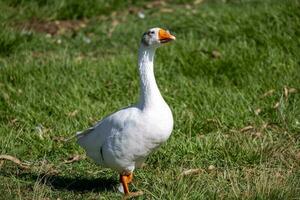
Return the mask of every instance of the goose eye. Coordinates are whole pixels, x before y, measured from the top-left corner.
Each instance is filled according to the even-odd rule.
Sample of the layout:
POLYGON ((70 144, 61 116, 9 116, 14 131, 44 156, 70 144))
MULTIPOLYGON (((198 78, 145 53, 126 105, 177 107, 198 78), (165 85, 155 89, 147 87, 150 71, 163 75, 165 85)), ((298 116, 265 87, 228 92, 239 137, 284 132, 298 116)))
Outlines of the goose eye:
POLYGON ((148 35, 153 35, 155 32, 156 31, 148 31, 148 35))

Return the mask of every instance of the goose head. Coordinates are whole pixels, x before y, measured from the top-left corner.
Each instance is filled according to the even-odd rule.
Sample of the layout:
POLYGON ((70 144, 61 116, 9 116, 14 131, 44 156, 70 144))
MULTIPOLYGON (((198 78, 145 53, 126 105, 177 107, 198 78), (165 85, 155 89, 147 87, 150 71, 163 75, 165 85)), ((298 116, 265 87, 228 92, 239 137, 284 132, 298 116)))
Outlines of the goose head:
POLYGON ((176 39, 177 38, 173 35, 167 30, 166 30, 159 28, 152 28, 143 34, 142 39, 142 44, 148 47, 152 47, 156 48, 162 45, 163 44, 167 43, 176 39))

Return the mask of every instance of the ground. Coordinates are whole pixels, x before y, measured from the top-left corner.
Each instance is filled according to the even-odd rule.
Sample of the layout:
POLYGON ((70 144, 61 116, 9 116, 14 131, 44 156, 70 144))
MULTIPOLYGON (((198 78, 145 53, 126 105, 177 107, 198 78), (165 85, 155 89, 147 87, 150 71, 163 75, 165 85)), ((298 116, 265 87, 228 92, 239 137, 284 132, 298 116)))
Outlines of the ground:
POLYGON ((139 86, 137 68, 137 51, 142 33, 152 27, 166 28, 176 35, 177 41, 158 49, 155 62, 155 73, 160 90, 173 111, 175 126, 171 139, 147 160, 143 169, 136 170, 134 182, 130 187, 132 191, 143 190, 144 195, 136 199, 300 199, 300 56, 300 11, 300 3, 296 0, 261 0, 131 1, 77 1, 5 0, 0 3, 0 155, 10 155, 9 160, 5 156, 0 163, 0 190, 2 199, 119 199, 123 196, 117 192, 118 176, 115 172, 97 166, 85 156, 83 149, 78 146, 74 140, 64 141, 77 131, 85 129, 106 115, 137 101, 139 86))

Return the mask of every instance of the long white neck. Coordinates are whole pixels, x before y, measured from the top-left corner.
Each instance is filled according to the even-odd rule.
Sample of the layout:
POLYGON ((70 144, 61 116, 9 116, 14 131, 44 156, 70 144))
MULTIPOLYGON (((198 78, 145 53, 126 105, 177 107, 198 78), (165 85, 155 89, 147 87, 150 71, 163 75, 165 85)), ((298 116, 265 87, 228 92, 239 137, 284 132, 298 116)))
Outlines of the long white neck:
POLYGON ((140 93, 139 106, 143 109, 156 105, 160 104, 165 103, 162 96, 161 95, 155 80, 153 65, 155 52, 156 48, 151 48, 141 44, 139 51, 138 64, 139 68, 140 80, 140 84, 141 88, 140 93))

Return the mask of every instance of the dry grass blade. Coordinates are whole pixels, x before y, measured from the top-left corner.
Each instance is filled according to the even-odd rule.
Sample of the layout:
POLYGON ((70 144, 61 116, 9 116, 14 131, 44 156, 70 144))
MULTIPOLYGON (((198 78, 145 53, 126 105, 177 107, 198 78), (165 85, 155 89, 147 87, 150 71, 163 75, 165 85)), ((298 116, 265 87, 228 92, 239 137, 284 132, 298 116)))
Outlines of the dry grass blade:
POLYGON ((217 168, 213 165, 210 165, 208 168, 209 171, 212 171, 216 169, 217 168))
POLYGON ((222 123, 221 122, 218 118, 214 119, 215 118, 209 118, 211 119, 207 119, 207 123, 208 122, 212 123, 220 127, 222 127, 222 123))
POLYGON ((44 170, 45 172, 45 174, 51 175, 55 175, 59 174, 59 171, 57 169, 56 170, 52 164, 47 164, 49 165, 46 165, 44 170))
POLYGON ((288 98, 290 94, 297 93, 298 92, 297 89, 293 88, 288 88, 286 85, 284 88, 284 92, 285 100, 288 101, 288 98))
POLYGON ((189 175, 193 175, 200 174, 204 172, 204 170, 200 168, 195 168, 197 169, 191 169, 185 170, 178 176, 180 177, 189 175))
POLYGON ((300 153, 299 151, 296 155, 296 159, 300 161, 300 153))
POLYGON ((112 34, 119 23, 119 21, 115 19, 112 21, 112 23, 110 29, 108 31, 108 37, 111 37, 112 35, 112 34))
POLYGON ((259 108, 258 108, 254 111, 255 115, 259 115, 260 114, 262 110, 259 108))
POLYGON ((29 170, 36 171, 42 171, 47 174, 58 174, 58 171, 55 169, 53 164, 48 164, 46 163, 48 162, 44 161, 38 165, 25 163, 18 159, 18 158, 8 155, 0 155, 0 169, 4 163, 5 160, 8 160, 18 165, 19 168, 26 170, 31 169, 29 170))
POLYGON ((174 10, 170 8, 162 8, 161 7, 160 12, 165 13, 170 13, 174 12, 174 10))
POLYGON ((4 163, 4 160, 0 160, 0 169, 1 169, 4 163))
POLYGON ((252 135, 257 137, 261 137, 262 136, 262 132, 258 131, 252 134, 252 135))
POLYGON ((288 91, 289 94, 296 93, 298 92, 298 90, 294 88, 289 88, 288 91))
POLYGON ((78 110, 75 110, 73 111, 66 114, 70 117, 73 117, 77 115, 79 111, 78 110))
POLYGON ((216 59, 221 57, 221 53, 217 50, 213 50, 211 53, 212 58, 215 58, 216 59))
POLYGON ((275 91, 276 90, 272 89, 266 92, 261 96, 262 98, 273 95, 273 94, 275 91))
POLYGON ((247 126, 239 130, 242 132, 245 132, 251 130, 255 129, 254 128, 254 127, 250 125, 251 126, 247 126))
POLYGON ((161 1, 155 0, 157 1, 152 1, 146 4, 145 7, 149 9, 154 8, 156 8, 166 6, 166 2, 165 1, 161 1))
POLYGON ((122 200, 135 199, 135 197, 136 197, 140 196, 144 194, 143 191, 136 191, 138 192, 133 192, 128 195, 125 195, 122 199, 122 200))
POLYGON ((260 128, 263 130, 268 128, 269 124, 267 123, 263 123, 262 127, 260 128))
POLYGON ((69 158, 63 162, 65 164, 69 164, 80 160, 83 158, 79 155, 75 155, 69 158))
POLYGON ((67 139, 61 136, 54 136, 52 139, 53 141, 58 142, 66 142, 67 140, 67 139))
POLYGON ((287 87, 285 85, 284 90, 284 94, 286 102, 288 99, 289 91, 287 87))
POLYGON ((272 107, 275 109, 279 107, 280 106, 280 102, 276 102, 274 106, 272 107))
POLYGON ((196 0, 192 3, 195 5, 198 5, 203 3, 205 1, 203 0, 196 0))
POLYGON ((8 155, 0 155, 1 165, 3 165, 3 160, 8 160, 18 165, 20 168, 25 169, 29 169, 29 164, 24 163, 19 160, 18 158, 8 155))
POLYGON ((258 129, 250 125, 245 127, 241 129, 240 128, 240 132, 242 132, 250 134, 252 136, 257 137, 261 137, 263 132, 262 131, 264 130, 264 126, 268 126, 264 124, 265 125, 263 125, 261 130, 256 130, 258 129))
POLYGON ((46 175, 55 175, 59 174, 59 171, 56 169, 54 168, 57 167, 58 169, 59 165, 55 165, 51 163, 50 164, 47 160, 43 159, 45 160, 39 161, 33 166, 32 165, 32 170, 38 172, 38 173, 42 173, 46 175))

